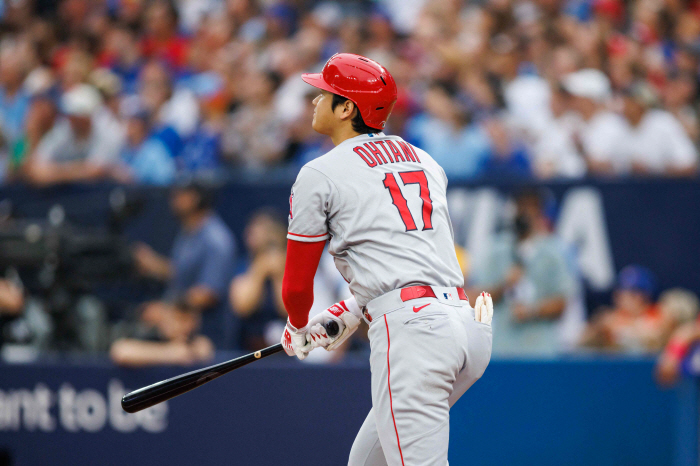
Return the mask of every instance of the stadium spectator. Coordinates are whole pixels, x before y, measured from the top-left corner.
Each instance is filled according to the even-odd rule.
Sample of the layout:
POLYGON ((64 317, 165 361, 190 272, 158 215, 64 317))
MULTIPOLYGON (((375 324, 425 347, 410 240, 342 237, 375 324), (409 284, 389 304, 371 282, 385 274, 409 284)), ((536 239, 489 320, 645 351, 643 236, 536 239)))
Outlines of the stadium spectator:
POLYGON ((624 93, 624 113, 631 127, 623 146, 628 154, 633 172, 639 174, 651 174, 674 176, 694 176, 697 171, 697 150, 681 123, 669 112, 656 108, 660 102, 655 91, 648 85, 642 82, 634 82, 624 93))
POLYGON ((585 161, 579 153, 574 140, 574 133, 577 126, 581 124, 580 119, 574 112, 570 111, 569 95, 560 88, 552 89, 550 104, 552 118, 539 134, 532 150, 533 160, 533 170, 538 178, 545 179, 557 177, 576 178, 584 176, 587 169, 585 161))
POLYGON ((519 39, 508 33, 502 33, 494 36, 490 43, 490 51, 488 58, 487 69, 500 79, 503 100, 511 125, 524 137, 530 140, 549 119, 550 87, 546 80, 539 76, 536 69, 524 66, 525 38, 519 39))
POLYGON ((188 55, 189 40, 178 33, 178 24, 179 16, 173 0, 155 0, 148 3, 144 13, 144 32, 140 45, 143 56, 149 59, 155 59, 164 63, 169 67, 177 72, 183 71, 187 61, 188 55))
MULTIPOLYGON (((157 326, 158 332, 149 338, 118 338, 110 347, 110 358, 116 364, 129 367, 140 367, 154 365, 186 365, 211 360, 214 355, 214 346, 209 338, 197 333, 198 320, 192 313, 169 313, 168 319, 159 319, 157 326)), ((153 314, 157 312, 168 313, 167 309, 160 310, 152 306, 147 309, 148 313, 153 314)), ((148 314, 144 314, 145 319, 149 318, 148 314)))
POLYGON ((229 295, 233 312, 240 320, 240 347, 249 350, 257 350, 272 343, 283 329, 287 316, 281 294, 286 250, 286 223, 275 211, 261 210, 253 215, 245 229, 245 241, 249 259, 242 272, 237 275, 230 284, 229 295))
POLYGON ((678 325, 670 337, 666 346, 658 359, 656 367, 656 379, 660 385, 669 386, 677 381, 682 371, 682 363, 700 341, 700 322, 696 318, 699 307, 698 297, 688 290, 674 289, 666 292, 660 297, 660 305, 663 313, 668 314, 678 325))
POLYGON ((24 80, 28 73, 28 62, 24 60, 21 54, 22 50, 19 44, 5 40, 0 45, 0 140, 2 144, 11 150, 24 135, 26 118, 30 105, 30 96, 23 85, 24 80))
POLYGON ((664 107, 676 117, 680 121, 689 137, 694 141, 698 141, 700 134, 700 122, 698 113, 694 105, 694 102, 697 96, 697 81, 695 77, 692 73, 686 73, 677 72, 670 74, 668 81, 662 93, 664 107))
POLYGON ((225 114, 227 98, 224 88, 224 81, 216 72, 199 73, 192 77, 189 84, 197 97, 200 112, 202 118, 194 132, 187 140, 181 151, 176 157, 178 170, 191 175, 206 172, 213 175, 221 164, 221 136, 225 123, 225 114))
POLYGON ((585 310, 580 279, 568 248, 552 231, 551 220, 547 211, 551 209, 548 193, 535 190, 526 190, 515 197, 516 209, 513 234, 504 234, 495 239, 484 270, 480 270, 480 280, 473 286, 484 287, 492 294, 496 308, 494 314, 494 325, 499 331, 494 334, 493 353, 499 355, 529 354, 534 355, 552 355, 572 350, 575 346, 585 325, 585 310))
POLYGON ((12 333, 5 328, 11 322, 23 312, 25 301, 22 289, 10 280, 0 279, 0 348, 5 342, 5 338, 12 333))
POLYGON ((174 181, 176 174, 175 162, 168 149, 160 138, 156 137, 152 130, 150 116, 140 105, 136 99, 124 102, 122 114, 126 122, 126 142, 120 154, 120 164, 115 168, 114 173, 115 178, 123 183, 134 183, 156 185, 168 185, 174 181))
POLYGON ((79 84, 63 94, 61 101, 61 109, 64 117, 57 120, 52 129, 43 136, 30 160, 27 173, 31 182, 41 185, 80 181, 91 181, 105 178, 109 172, 109 166, 117 162, 123 142, 123 134, 114 132, 112 125, 106 120, 97 116, 102 104, 102 98, 95 88, 86 84, 79 84))
POLYGON ((658 351, 664 343, 675 322, 670 317, 661 312, 660 308, 654 301, 654 295, 656 291, 655 279, 651 271, 643 267, 632 265, 624 268, 620 271, 616 287, 613 296, 613 309, 602 309, 596 314, 588 325, 582 337, 582 345, 593 348, 630 352, 649 352, 658 351))
POLYGON ((51 129, 55 124, 58 113, 58 109, 53 98, 47 93, 42 93, 33 97, 26 117, 25 132, 21 139, 17 141, 11 152, 10 167, 14 178, 19 179, 28 179, 28 168, 32 165, 28 163, 32 155, 36 153, 36 149, 42 139, 51 129))
POLYGON ((528 178, 532 174, 528 150, 522 142, 516 139, 516 135, 508 132, 504 122, 497 119, 489 119, 484 125, 490 140, 490 156, 484 161, 483 170, 483 175, 492 179, 515 178, 528 178))
POLYGON ((574 133, 574 140, 581 155, 587 163, 588 171, 593 174, 626 174, 629 170, 629 162, 624 158, 622 145, 627 129, 624 119, 619 115, 606 109, 606 103, 611 97, 610 81, 601 71, 593 69, 584 69, 564 76, 561 83, 562 88, 571 96, 570 100, 571 108, 578 113, 583 120, 574 133))
POLYGON ((151 115, 154 123, 158 129, 158 134, 174 156, 178 154, 183 140, 191 136, 196 128, 200 117, 197 100, 191 90, 183 86, 175 86, 168 71, 164 65, 157 61, 150 61, 143 66, 139 78, 139 95, 142 104, 151 115))
POLYGON ((138 43, 137 37, 133 30, 123 23, 116 23, 109 28, 104 40, 102 50, 99 56, 99 62, 102 66, 107 67, 118 76, 121 80, 124 92, 128 94, 138 93, 138 87, 139 75, 144 62, 138 43))
POLYGON ((140 244, 135 248, 134 259, 140 274, 168 283, 162 300, 145 304, 142 316, 143 321, 157 329, 166 337, 172 325, 184 325, 193 332, 198 329, 219 348, 226 348, 230 337, 226 309, 225 293, 235 259, 236 247, 233 234, 213 209, 213 192, 204 182, 196 180, 173 188, 171 206, 181 225, 181 229, 176 238, 169 258, 160 255, 144 244, 140 244))
POLYGON ((288 142, 287 130, 280 115, 275 111, 274 100, 274 94, 281 83, 281 78, 276 72, 250 71, 244 79, 244 91, 241 104, 231 115, 222 141, 224 153, 231 162, 244 168, 259 169, 268 168, 281 162, 288 142))
POLYGON ((438 84, 433 84, 424 95, 424 103, 425 111, 417 115, 408 121, 406 125, 407 139, 427 151, 443 167, 449 179, 463 179, 474 178, 482 174, 484 164, 489 155, 491 141, 485 128, 477 124, 467 124, 469 117, 465 109, 460 106, 458 100, 445 87, 438 84))

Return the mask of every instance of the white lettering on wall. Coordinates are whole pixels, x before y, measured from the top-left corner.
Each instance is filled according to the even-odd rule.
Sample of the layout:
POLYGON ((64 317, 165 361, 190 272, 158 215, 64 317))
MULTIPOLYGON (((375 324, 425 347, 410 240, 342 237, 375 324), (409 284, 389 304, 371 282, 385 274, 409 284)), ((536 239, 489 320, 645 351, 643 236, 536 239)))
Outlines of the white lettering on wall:
POLYGON ((111 379, 105 393, 93 388, 77 390, 69 383, 65 383, 55 392, 42 383, 37 383, 34 389, 21 388, 0 390, 0 431, 37 431, 50 432, 60 429, 70 432, 81 432, 92 433, 99 432, 109 426, 115 431, 124 433, 133 432, 140 429, 150 433, 161 433, 167 428, 168 403, 165 402, 134 414, 125 413, 121 408, 121 397, 128 392, 120 380, 111 379))

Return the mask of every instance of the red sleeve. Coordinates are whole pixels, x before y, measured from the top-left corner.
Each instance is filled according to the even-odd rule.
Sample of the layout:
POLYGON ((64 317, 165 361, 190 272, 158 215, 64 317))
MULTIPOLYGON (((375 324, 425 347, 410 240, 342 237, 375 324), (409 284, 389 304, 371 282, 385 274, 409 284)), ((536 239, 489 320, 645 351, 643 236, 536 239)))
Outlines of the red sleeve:
POLYGON ((308 242, 302 242, 288 239, 287 246, 285 269, 282 288, 282 297, 289 316, 290 323, 296 328, 303 328, 308 322, 308 317, 314 298, 313 289, 314 277, 322 255, 326 241, 308 242))

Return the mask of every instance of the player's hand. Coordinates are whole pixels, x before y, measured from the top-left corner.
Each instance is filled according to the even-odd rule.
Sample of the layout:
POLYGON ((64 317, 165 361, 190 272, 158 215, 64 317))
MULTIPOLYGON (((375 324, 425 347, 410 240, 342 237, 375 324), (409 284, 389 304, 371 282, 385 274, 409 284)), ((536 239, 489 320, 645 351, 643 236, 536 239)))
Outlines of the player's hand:
POLYGON ((308 331, 309 325, 306 326, 300 329, 296 329, 288 320, 281 338, 281 343, 288 356, 293 356, 295 355, 301 360, 305 359, 313 348, 309 341, 308 331))
POLYGON ((359 325, 361 321, 361 312, 354 298, 351 298, 334 305, 310 319, 308 326, 312 347, 322 347, 329 351, 331 351, 338 347, 352 335, 359 325), (327 334, 325 326, 329 321, 335 321, 338 325, 339 330, 338 335, 331 337, 327 334))
POLYGON ((482 292, 477 298, 474 308, 475 314, 475 320, 484 324, 491 325, 493 314, 493 303, 490 293, 482 292))

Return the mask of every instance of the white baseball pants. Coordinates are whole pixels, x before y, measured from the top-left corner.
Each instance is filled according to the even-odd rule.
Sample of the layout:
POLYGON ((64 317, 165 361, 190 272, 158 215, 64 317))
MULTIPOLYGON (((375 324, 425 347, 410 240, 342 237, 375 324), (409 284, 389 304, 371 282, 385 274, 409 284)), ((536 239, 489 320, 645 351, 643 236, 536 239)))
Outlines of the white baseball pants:
POLYGON ((370 302, 366 308, 372 319, 369 327, 372 400, 373 405, 354 442, 349 459, 348 466, 446 466, 449 440, 449 409, 485 371, 491 357, 492 327, 475 321, 473 308, 465 301, 458 300, 456 288, 431 287, 439 298, 420 298, 402 302, 397 289, 370 302))

